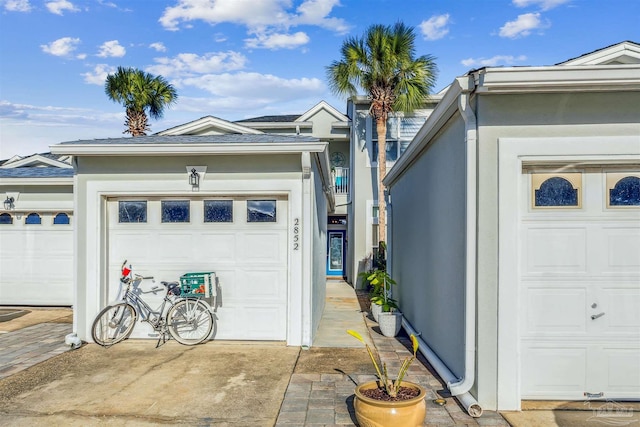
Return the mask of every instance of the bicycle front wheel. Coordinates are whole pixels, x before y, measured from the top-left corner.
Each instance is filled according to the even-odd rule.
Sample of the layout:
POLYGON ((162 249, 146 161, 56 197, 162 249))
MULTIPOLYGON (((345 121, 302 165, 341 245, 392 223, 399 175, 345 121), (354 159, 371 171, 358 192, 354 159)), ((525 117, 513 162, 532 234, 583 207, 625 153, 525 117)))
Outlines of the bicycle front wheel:
POLYGON ((172 306, 167 315, 168 325, 168 329, 173 338, 178 342, 185 345, 194 345, 202 342, 209 338, 214 326, 214 318, 207 305, 197 299, 183 299, 172 306))
POLYGON ((99 313, 94 322, 92 328, 92 337, 94 342, 102 346, 107 347, 117 343, 129 337, 135 325, 137 314, 134 309, 130 304, 122 302, 114 305, 107 306, 99 313))

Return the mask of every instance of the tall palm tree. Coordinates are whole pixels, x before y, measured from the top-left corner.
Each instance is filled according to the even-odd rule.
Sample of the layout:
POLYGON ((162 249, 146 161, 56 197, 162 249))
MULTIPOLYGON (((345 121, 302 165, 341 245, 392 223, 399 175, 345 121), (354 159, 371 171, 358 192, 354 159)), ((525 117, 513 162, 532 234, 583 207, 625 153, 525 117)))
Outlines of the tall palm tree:
POLYGON ((147 112, 151 118, 158 119, 162 117, 165 108, 177 101, 177 93, 174 87, 161 76, 156 76, 134 68, 118 67, 116 73, 108 75, 105 84, 105 92, 110 99, 123 105, 126 109, 126 118, 125 125, 127 129, 122 133, 129 133, 133 136, 144 136, 149 129, 147 112))
POLYGON ((387 121, 390 113, 400 111, 409 113, 423 105, 435 83, 437 71, 434 57, 427 55, 415 57, 415 36, 414 29, 399 22, 392 26, 373 25, 368 28, 363 37, 349 37, 343 43, 341 50, 342 59, 335 61, 327 68, 327 76, 331 90, 338 95, 356 96, 358 87, 366 92, 371 101, 370 112, 375 121, 378 138, 378 197, 379 235, 380 241, 386 241, 386 206, 382 181, 386 175, 386 139, 387 121))

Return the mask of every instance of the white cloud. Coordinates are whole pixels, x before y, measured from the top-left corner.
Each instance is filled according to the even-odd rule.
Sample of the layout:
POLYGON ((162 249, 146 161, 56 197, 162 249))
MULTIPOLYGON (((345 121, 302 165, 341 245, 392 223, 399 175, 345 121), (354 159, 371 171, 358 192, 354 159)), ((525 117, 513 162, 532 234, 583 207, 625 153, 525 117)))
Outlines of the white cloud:
POLYGON ((84 78, 85 83, 89 84, 100 85, 104 85, 108 74, 114 73, 117 69, 115 67, 104 64, 97 64, 92 72, 83 73, 82 75, 84 78))
POLYGON ((146 71, 157 75, 161 75, 166 78, 182 78, 202 74, 239 70, 244 68, 248 59, 240 53, 232 51, 227 52, 207 53, 201 56, 191 53, 182 53, 172 58, 164 57, 154 59, 157 64, 146 67, 146 71))
POLYGON ((450 18, 449 14, 444 14, 442 15, 437 15, 433 16, 427 20, 422 22, 419 26, 426 40, 435 40, 440 39, 450 32, 447 26, 450 22, 450 18))
MULTIPOLYGON (((6 101, 0 101, 0 126, 2 130, 3 142, 0 146, 0 159, 8 158, 14 155, 28 155, 50 151, 49 146, 61 142, 82 139, 93 139, 101 137, 121 137, 124 123, 124 110, 114 105, 118 109, 118 113, 81 108, 17 104, 6 101)), ((104 95, 102 89, 96 89, 96 96, 104 95)))
POLYGON ((28 12, 32 10, 32 7, 29 0, 8 0, 4 2, 4 6, 5 10, 15 12, 28 12))
POLYGON ((340 34, 348 33, 349 29, 349 26, 343 19, 330 17, 327 16, 332 12, 333 8, 340 5, 339 0, 307 0, 300 5, 297 9, 298 15, 294 20, 295 24, 315 25, 335 31, 340 34))
POLYGON ((163 43, 161 42, 157 42, 150 44, 149 47, 159 52, 164 52, 167 50, 163 43))
POLYGON ((514 38, 531 35, 532 30, 541 29, 545 27, 540 18, 540 13, 526 13, 528 14, 519 15, 515 21, 508 21, 502 28, 501 26, 499 34, 501 37, 514 38))
POLYGON ((108 41, 103 43, 100 47, 100 52, 96 55, 99 57, 122 57, 126 54, 126 50, 123 46, 119 44, 118 40, 108 41))
POLYGON ((77 49, 77 47, 80 42, 80 38, 64 37, 47 44, 40 46, 44 52, 56 56, 60 56, 62 57, 67 56, 77 49))
POLYGON ((282 48, 291 49, 307 44, 309 41, 309 37, 303 32, 298 32, 294 34, 257 34, 255 38, 245 39, 246 46, 250 48, 264 48, 273 50, 282 48))
POLYGON ((81 10, 74 6, 70 1, 66 0, 57 0, 51 1, 46 3, 46 7, 51 13, 59 15, 63 15, 64 10, 65 11, 73 12, 77 12, 81 10))
POLYGON ((523 55, 517 56, 517 57, 509 55, 497 55, 490 58, 469 58, 461 61, 461 64, 467 67, 472 67, 476 68, 481 67, 490 67, 497 66, 501 64, 507 65, 511 65, 516 62, 520 62, 524 61, 528 58, 523 55))
POLYGON ((513 0, 514 6, 519 7, 537 6, 541 8, 541 10, 545 11, 570 2, 572 0, 513 0))
POLYGON ((322 80, 315 78, 285 79, 273 75, 256 73, 239 72, 239 73, 210 74, 192 78, 183 79, 180 83, 185 86, 192 86, 210 93, 215 96, 230 100, 235 99, 244 104, 248 103, 253 105, 295 99, 300 97, 319 96, 326 88, 322 80))
POLYGON ((293 26, 302 25, 311 25, 323 27, 341 33, 346 33, 350 27, 341 19, 329 16, 334 7, 339 6, 339 0, 306 0, 292 11, 292 2, 288 0, 178 0, 178 5, 171 7, 167 7, 159 20, 162 26, 169 30, 177 31, 180 25, 184 25, 194 21, 200 20, 213 25, 224 23, 232 23, 247 26, 249 33, 275 32, 275 29, 286 30, 293 26))

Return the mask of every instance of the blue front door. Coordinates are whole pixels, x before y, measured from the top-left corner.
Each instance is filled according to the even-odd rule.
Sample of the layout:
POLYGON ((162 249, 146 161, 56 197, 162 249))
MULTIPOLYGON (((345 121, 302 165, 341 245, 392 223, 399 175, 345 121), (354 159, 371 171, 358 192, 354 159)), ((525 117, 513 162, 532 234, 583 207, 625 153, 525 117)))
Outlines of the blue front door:
POLYGON ((336 231, 328 230, 328 237, 327 260, 327 276, 344 276, 344 249, 345 231, 340 230, 336 231))

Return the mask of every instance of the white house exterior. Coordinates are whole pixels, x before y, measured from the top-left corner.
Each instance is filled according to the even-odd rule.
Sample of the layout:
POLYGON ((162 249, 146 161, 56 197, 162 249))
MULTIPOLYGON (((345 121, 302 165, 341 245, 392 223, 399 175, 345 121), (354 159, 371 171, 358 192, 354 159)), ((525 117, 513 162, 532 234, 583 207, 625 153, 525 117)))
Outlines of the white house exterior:
MULTIPOLYGON (((73 155, 75 171, 75 281, 74 322, 79 338, 91 341, 90 327, 98 311, 116 296, 120 265, 126 259, 137 273, 154 276, 156 281, 171 281, 188 272, 215 272, 220 285, 215 339, 267 340, 285 341, 290 345, 310 346, 324 307, 326 216, 335 204, 331 189, 327 143, 311 137, 256 134, 239 134, 155 136, 68 142, 52 146, 53 154, 73 155), (199 176, 198 186, 191 185, 188 178, 194 168, 199 176)), ((134 329, 134 337, 149 337, 152 332, 144 323, 134 329)), ((219 121, 222 127, 234 127, 229 122, 219 121)))
POLYGON ((73 299, 73 169, 69 158, 44 154, 37 154, 27 157, 16 157, 0 163, 0 305, 30 305, 71 306, 73 299))
POLYGON ((389 267, 398 284, 397 293, 408 330, 420 332, 424 350, 449 387, 469 409, 520 410, 522 400, 640 399, 640 45, 628 41, 551 67, 483 68, 456 79, 404 154, 384 180, 389 192, 389 267))

